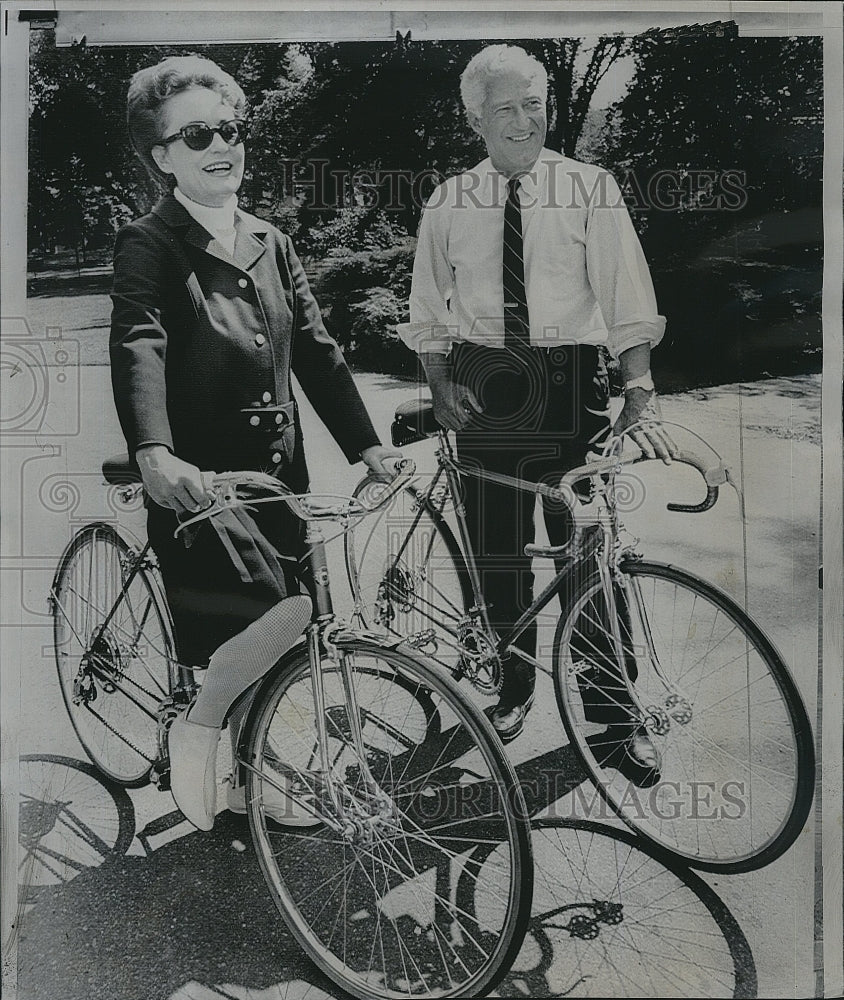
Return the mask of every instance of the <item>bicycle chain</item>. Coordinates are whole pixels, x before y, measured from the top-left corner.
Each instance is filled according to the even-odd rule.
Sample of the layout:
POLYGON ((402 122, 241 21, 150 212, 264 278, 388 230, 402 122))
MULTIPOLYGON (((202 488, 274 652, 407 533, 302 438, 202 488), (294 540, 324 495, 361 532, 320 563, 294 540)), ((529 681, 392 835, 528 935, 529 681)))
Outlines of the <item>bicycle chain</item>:
MULTIPOLYGON (((127 682, 149 697, 153 702, 159 702, 162 698, 157 694, 147 689, 137 681, 127 675, 124 670, 114 671, 120 675, 119 679, 127 682)), ((100 679, 103 684, 111 682, 100 679)), ((99 669, 106 670, 101 665, 99 669)), ((100 656, 98 659, 102 659, 100 656)))
POLYGON ((148 762, 151 766, 155 763, 155 759, 150 758, 126 737, 115 729, 109 722, 87 704, 86 703, 85 708, 109 730, 143 759, 148 762))

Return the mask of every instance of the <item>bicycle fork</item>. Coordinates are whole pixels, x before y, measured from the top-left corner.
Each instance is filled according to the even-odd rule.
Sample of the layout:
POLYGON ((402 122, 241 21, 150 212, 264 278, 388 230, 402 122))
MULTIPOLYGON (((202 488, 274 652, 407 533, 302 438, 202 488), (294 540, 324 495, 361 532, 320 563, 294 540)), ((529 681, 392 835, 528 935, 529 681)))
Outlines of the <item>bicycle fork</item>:
POLYGON ((396 809, 392 800, 379 785, 372 774, 367 760, 351 657, 332 641, 332 633, 337 629, 332 604, 323 535, 319 526, 309 521, 305 538, 313 586, 313 597, 316 614, 307 631, 307 643, 321 771, 332 807, 340 822, 334 825, 346 836, 367 839, 370 824, 395 818, 396 809), (329 756, 329 740, 322 657, 323 645, 328 656, 338 664, 342 683, 351 743, 365 793, 365 802, 361 803, 349 793, 344 783, 332 776, 332 762, 329 756))
POLYGON ((658 736, 664 736, 670 731, 672 721, 685 726, 691 721, 693 713, 691 703, 666 676, 660 661, 640 587, 635 579, 613 570, 605 558, 598 558, 598 570, 607 611, 614 653, 631 702, 640 715, 638 721, 658 736), (644 658, 650 665, 666 692, 661 704, 644 704, 625 666, 626 656, 625 644, 621 632, 621 617, 616 596, 616 582, 622 587, 628 597, 627 604, 631 616, 630 642, 631 648, 633 638, 632 617, 636 617, 644 644, 644 658))

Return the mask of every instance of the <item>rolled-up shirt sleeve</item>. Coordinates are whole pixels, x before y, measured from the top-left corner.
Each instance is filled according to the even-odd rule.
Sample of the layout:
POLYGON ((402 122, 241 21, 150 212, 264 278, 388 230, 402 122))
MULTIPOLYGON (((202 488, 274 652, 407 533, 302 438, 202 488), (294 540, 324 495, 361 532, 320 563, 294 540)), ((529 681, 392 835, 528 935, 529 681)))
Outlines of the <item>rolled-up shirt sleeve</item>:
POLYGON ((617 183, 611 175, 604 171, 601 184, 596 184, 588 212, 586 240, 586 263, 588 277, 608 331, 608 347, 615 356, 632 347, 645 343, 655 346, 663 337, 666 320, 658 312, 652 280, 646 259, 617 183))
POLYGON ((449 353, 453 344, 458 338, 458 329, 449 313, 448 303, 454 288, 454 275, 448 256, 448 237, 450 217, 446 185, 441 185, 431 196, 422 214, 414 263, 409 304, 410 322, 397 325, 397 332, 407 347, 418 353, 449 353))

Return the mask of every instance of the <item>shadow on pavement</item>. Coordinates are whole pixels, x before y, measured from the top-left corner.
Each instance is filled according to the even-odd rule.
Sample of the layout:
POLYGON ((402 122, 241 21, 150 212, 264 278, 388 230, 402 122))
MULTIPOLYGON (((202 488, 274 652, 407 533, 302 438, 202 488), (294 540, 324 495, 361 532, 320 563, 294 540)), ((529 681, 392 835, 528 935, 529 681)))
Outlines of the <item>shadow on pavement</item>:
MULTIPOLYGON (((275 909, 258 866, 245 819, 221 812, 211 833, 194 832, 176 809, 135 831, 133 806, 127 792, 104 785, 91 766, 68 758, 30 756, 21 760, 21 837, 26 881, 20 930, 18 982, 19 1000, 215 1000, 310 1000, 338 994, 304 956, 275 909), (152 843, 178 831, 184 834, 154 849, 152 843), (146 854, 125 854, 134 841, 146 854)), ((523 948, 495 995, 506 997, 618 996, 756 996, 756 970, 747 939, 723 902, 697 874, 654 853, 628 831, 592 821, 535 816, 583 782, 584 774, 569 747, 563 747, 519 766, 531 815, 536 874, 532 917, 523 948)), ((471 852, 477 866, 495 865, 497 847, 489 840, 471 852)), ((482 911, 483 903, 467 897, 461 904, 482 911)))
MULTIPOLYGON (((40 860, 41 882, 21 916, 18 961, 18 995, 21 1000, 165 1000, 169 998, 227 996, 197 984, 245 984, 256 991, 303 979, 320 987, 295 994, 310 999, 332 992, 332 988, 302 954, 271 902, 252 847, 245 818, 222 812, 211 833, 190 832, 144 856, 126 856, 126 824, 131 803, 124 789, 115 793, 123 811, 121 839, 114 839, 115 792, 100 783, 98 797, 90 786, 93 768, 72 760, 51 758, 52 782, 39 790, 22 780, 23 812, 30 814, 21 837, 28 841, 27 858, 38 852, 53 871, 49 876, 40 860), (84 774, 83 803, 72 799, 84 774), (83 824, 66 819, 85 812, 83 824), (104 824, 105 832, 95 830, 98 819, 104 824)), ((137 833, 141 845, 177 826, 192 830, 178 811, 172 811, 137 833)), ((289 995, 285 991, 268 993, 274 998, 289 995)))

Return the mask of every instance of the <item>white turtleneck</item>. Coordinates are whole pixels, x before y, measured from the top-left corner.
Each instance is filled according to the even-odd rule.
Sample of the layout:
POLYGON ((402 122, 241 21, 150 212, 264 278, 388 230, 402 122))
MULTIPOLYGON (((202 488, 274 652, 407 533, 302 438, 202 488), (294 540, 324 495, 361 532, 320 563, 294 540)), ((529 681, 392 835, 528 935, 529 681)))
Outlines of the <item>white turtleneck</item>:
POLYGON ((174 196, 196 221, 221 243, 231 257, 234 253, 236 233, 234 224, 235 212, 238 200, 236 194, 232 194, 224 205, 218 207, 202 205, 184 195, 177 186, 173 191, 174 196))

